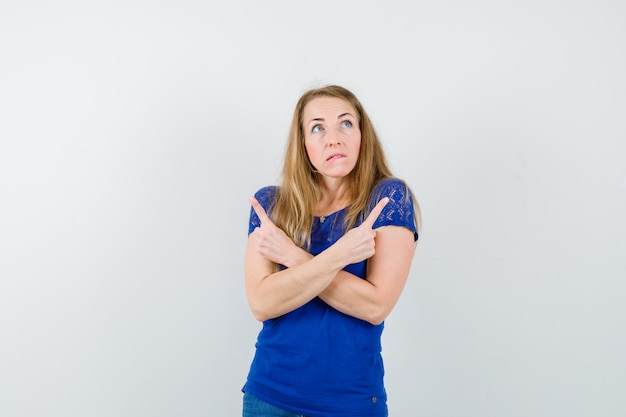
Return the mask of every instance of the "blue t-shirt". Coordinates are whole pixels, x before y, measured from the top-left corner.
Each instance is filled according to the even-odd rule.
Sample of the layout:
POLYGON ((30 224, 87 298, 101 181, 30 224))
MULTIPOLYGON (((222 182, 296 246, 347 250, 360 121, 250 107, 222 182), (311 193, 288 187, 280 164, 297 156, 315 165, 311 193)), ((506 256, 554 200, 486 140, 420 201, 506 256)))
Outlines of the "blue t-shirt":
MULTIPOLYGON (((384 369, 381 354, 381 336, 384 324, 377 325, 343 314, 317 297, 304 305, 282 316, 264 321, 256 345, 256 352, 243 390, 275 406, 311 417, 376 417, 387 416, 386 394, 383 382, 384 369)), ((387 179, 378 184, 373 194, 372 208, 382 197, 389 197, 389 201, 372 228, 391 225, 406 227, 412 231, 416 241, 418 236, 414 220, 414 207, 408 188, 399 179, 387 179)), ((343 234, 343 222, 348 208, 344 208, 323 218, 316 217, 312 230, 310 254, 317 255, 337 241, 343 234)), ((277 188, 271 185, 260 190, 254 195, 271 217, 270 207, 274 199, 277 188)), ((365 280, 366 261, 347 266, 343 269, 365 280)), ((258 217, 251 209, 249 233, 261 224, 258 217)))

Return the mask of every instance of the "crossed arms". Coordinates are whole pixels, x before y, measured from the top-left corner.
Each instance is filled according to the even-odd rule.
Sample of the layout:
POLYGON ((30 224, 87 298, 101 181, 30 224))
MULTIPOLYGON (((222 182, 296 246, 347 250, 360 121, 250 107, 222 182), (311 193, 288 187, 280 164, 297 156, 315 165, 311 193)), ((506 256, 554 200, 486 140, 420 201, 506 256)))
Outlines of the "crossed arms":
POLYGON ((387 197, 381 200, 362 224, 350 230, 329 248, 314 256, 294 244, 288 236, 272 222, 256 199, 250 201, 261 222, 261 226, 254 230, 249 236, 245 254, 244 265, 246 293, 250 307, 256 319, 262 321, 275 318, 294 310, 318 296, 325 302, 337 310, 375 325, 382 323, 394 307, 404 287, 410 268, 415 247, 412 230, 398 226, 384 226, 373 230, 372 226, 387 202, 387 197), (366 274, 366 280, 343 270, 344 266, 368 259, 366 274), (283 264, 287 268, 274 273, 273 263, 283 264))

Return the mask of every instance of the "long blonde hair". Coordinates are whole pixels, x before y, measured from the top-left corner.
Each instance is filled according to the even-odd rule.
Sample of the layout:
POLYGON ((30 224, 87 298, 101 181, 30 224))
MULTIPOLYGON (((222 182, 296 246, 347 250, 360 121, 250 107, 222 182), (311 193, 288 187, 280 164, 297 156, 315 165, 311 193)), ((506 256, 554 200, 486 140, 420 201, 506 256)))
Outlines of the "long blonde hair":
MULTIPOLYGON (((375 184, 384 179, 393 177, 387 163, 381 142, 367 114, 354 94, 345 88, 335 85, 329 85, 305 92, 296 104, 286 147, 284 164, 282 172, 282 184, 279 188, 271 210, 272 221, 280 228, 299 246, 305 248, 309 248, 315 208, 321 197, 320 183, 322 178, 310 161, 304 145, 303 115, 305 106, 312 100, 318 97, 332 97, 342 99, 351 105, 357 113, 361 135, 361 146, 356 166, 348 176, 350 186, 348 196, 351 202, 343 224, 346 230, 353 227, 359 218, 367 214, 375 184)), ((415 212, 415 225, 419 227, 419 207, 413 196, 415 212)))

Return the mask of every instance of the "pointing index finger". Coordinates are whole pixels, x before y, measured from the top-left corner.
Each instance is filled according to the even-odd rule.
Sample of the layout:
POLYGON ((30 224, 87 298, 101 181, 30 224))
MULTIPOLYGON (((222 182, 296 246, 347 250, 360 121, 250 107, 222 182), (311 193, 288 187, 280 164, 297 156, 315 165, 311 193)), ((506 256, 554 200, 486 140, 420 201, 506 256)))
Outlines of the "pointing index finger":
POLYGON ((272 223, 271 219, 267 216, 266 212, 262 206, 255 197, 250 197, 249 200, 254 210, 262 224, 267 222, 272 223))
POLYGON ((389 201, 389 197, 385 197, 379 201, 362 224, 365 225, 370 228, 372 227, 382 211, 389 201))

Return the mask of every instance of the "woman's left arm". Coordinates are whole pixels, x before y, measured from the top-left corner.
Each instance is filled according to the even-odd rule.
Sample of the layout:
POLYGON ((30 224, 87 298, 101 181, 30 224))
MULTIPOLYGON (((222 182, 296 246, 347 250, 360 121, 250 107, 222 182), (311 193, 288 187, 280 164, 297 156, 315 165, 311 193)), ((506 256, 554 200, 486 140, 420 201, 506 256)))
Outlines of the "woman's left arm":
POLYGON ((331 283, 319 296, 323 300, 332 307, 346 314, 366 321, 375 325, 382 323, 392 310, 399 298, 405 285, 410 269, 416 244, 413 231, 401 226, 384 226, 376 229, 375 248, 375 253, 367 262, 367 271, 365 280, 345 271, 340 271, 331 283))

